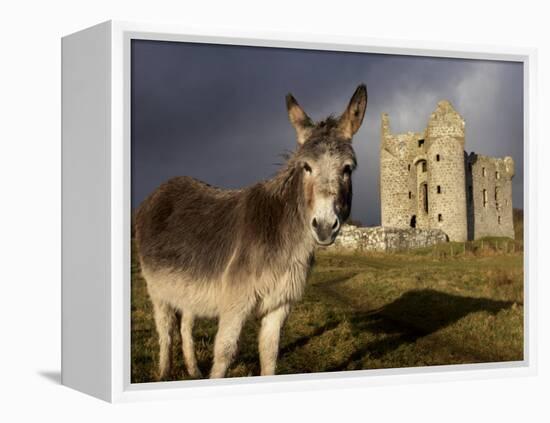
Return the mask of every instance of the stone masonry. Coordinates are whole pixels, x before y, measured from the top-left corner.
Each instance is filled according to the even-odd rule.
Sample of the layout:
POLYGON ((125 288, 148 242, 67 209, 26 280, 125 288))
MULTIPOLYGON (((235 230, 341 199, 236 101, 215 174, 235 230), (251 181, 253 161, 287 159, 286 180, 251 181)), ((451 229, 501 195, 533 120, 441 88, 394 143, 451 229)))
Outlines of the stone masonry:
POLYGON ((419 133, 392 134, 388 114, 382 114, 380 165, 380 185, 382 226, 392 228, 438 229, 443 231, 451 241, 464 241, 487 236, 514 236, 512 213, 512 178, 514 174, 514 163, 511 157, 493 158, 465 152, 465 121, 448 101, 440 101, 431 115, 425 130, 419 133))
POLYGON ((401 251, 416 248, 426 247, 447 241, 447 237, 445 233, 438 229, 429 229, 425 230, 408 228, 409 229, 401 229, 382 227, 358 227, 351 225, 344 224, 340 232, 333 245, 327 248, 330 250, 349 250, 365 252, 382 252, 401 251))

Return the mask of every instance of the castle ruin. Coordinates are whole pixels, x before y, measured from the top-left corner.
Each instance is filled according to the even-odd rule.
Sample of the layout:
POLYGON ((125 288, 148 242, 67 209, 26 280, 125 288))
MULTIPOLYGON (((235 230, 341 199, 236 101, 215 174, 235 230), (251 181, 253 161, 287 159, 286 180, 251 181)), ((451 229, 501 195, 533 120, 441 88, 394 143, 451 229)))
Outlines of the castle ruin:
POLYGON ((512 199, 512 178, 514 174, 514 162, 511 157, 495 158, 465 152, 465 121, 448 101, 440 101, 431 115, 425 130, 419 133, 392 134, 388 115, 382 114, 380 166, 381 226, 396 228, 442 229, 452 241, 464 241, 489 236, 499 236, 514 237, 512 199))

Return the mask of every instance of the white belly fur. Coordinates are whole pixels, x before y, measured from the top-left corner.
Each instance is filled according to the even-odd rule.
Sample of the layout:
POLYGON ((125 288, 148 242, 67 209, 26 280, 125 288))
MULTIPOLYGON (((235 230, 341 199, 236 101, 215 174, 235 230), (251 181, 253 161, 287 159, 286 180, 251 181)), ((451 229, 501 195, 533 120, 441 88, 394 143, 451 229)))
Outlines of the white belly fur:
POLYGON ((193 279, 183 271, 164 269, 153 270, 142 265, 142 273, 147 283, 149 294, 153 300, 167 303, 176 310, 189 312, 198 317, 205 317, 210 318, 217 317, 224 312, 237 309, 242 310, 249 310, 256 309, 259 315, 263 315, 284 304, 292 303, 301 299, 305 286, 308 269, 301 265, 295 265, 290 267, 281 275, 263 274, 259 277, 250 277, 245 280, 230 280, 224 276, 215 280, 199 280, 193 279))

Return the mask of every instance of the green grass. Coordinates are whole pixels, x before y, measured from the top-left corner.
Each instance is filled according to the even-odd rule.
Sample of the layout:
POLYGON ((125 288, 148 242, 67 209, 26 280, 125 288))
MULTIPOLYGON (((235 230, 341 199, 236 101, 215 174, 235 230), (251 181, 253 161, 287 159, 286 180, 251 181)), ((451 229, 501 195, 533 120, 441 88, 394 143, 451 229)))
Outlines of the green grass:
MULTIPOLYGON (((283 331, 277 374, 283 374, 489 362, 523 360, 523 256, 521 252, 507 253, 497 249, 491 254, 470 253, 454 255, 434 254, 433 249, 400 254, 332 254, 320 252, 309 280, 303 300, 294 307, 283 331)), ((154 381, 158 349, 152 311, 145 284, 135 260, 132 267, 132 383, 154 381)), ((260 374, 256 341, 258 324, 251 319, 243 329, 239 352, 228 373, 229 377, 254 376, 260 374)), ((199 366, 204 374, 208 374, 212 358, 212 348, 216 330, 216 321, 198 321, 194 331, 199 366)), ((186 379, 179 336, 175 333, 173 380, 186 379)))
POLYGON ((523 251, 523 241, 513 239, 505 237, 484 237, 475 241, 459 242, 448 242, 422 248, 414 249, 406 252, 407 254, 418 255, 431 255, 438 258, 459 256, 463 255, 480 257, 496 255, 519 253, 523 251))

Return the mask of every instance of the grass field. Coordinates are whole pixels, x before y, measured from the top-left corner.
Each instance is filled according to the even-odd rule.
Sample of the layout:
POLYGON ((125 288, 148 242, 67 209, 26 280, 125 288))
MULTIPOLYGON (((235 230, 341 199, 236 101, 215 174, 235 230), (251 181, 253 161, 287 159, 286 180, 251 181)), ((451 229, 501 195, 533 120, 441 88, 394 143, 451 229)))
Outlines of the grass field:
MULTIPOLYGON (((517 251, 508 253, 488 249, 486 254, 467 253, 451 256, 426 249, 404 254, 340 254, 320 252, 309 280, 304 299, 294 307, 284 328, 277 370, 278 374, 318 372, 523 360, 523 254, 517 251)), ((132 334, 131 346, 133 383, 155 381, 158 346, 151 305, 138 263, 134 260, 132 268, 132 334)), ((260 374, 256 340, 259 324, 251 319, 243 329, 238 354, 228 373, 229 377, 252 376, 260 374)), ((216 321, 197 322, 194 332, 199 366, 206 376, 211 364, 216 321)), ((173 380, 185 379, 180 339, 175 333, 173 380)))

